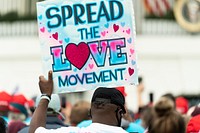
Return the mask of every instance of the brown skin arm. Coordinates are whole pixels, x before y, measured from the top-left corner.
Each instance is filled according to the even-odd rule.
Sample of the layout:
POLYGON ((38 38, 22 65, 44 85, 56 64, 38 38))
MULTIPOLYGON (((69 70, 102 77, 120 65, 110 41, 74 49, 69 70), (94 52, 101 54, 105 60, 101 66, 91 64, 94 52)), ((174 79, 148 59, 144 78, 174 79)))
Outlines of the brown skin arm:
POLYGON ((137 87, 137 93, 138 103, 138 107, 143 107, 144 105, 142 98, 142 94, 144 90, 144 86, 143 83, 140 83, 137 87))
MULTIPOLYGON (((45 127, 46 125, 46 115, 49 101, 46 99, 41 99, 38 105, 38 106, 34 112, 32 119, 30 124, 29 133, 34 133, 37 128, 40 127, 45 127)), ((52 71, 49 71, 48 76, 48 80, 45 79, 44 76, 40 76, 39 79, 39 84, 40 90, 42 94, 47 94, 51 96, 51 95, 53 91, 53 84, 52 75, 52 71)))

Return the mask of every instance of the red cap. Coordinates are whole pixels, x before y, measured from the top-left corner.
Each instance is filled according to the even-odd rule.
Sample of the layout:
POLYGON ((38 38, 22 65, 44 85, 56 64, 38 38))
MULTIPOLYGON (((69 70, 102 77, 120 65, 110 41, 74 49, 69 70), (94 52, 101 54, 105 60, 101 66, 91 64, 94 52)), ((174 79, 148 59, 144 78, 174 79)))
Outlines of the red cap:
POLYGON ((15 95, 12 97, 12 101, 10 103, 9 107, 10 111, 17 113, 24 113, 27 117, 28 112, 27 114, 27 111, 25 107, 26 102, 27 104, 27 100, 24 95, 20 94, 19 95, 15 95))
POLYGON ((124 96, 125 98, 127 95, 127 93, 125 91, 125 87, 121 86, 116 88, 118 89, 116 90, 119 90, 124 96))
POLYGON ((176 110, 182 114, 186 114, 188 110, 189 107, 187 106, 189 106, 188 101, 188 100, 183 97, 180 97, 176 98, 176 110))
POLYGON ((35 107, 35 103, 34 100, 30 99, 32 100, 28 100, 28 102, 27 102, 29 107, 35 107))
POLYGON ((24 106, 25 104, 26 102, 27 104, 27 100, 24 95, 20 94, 19 95, 15 95, 12 97, 12 101, 10 102, 20 104, 24 106))
POLYGON ((3 91, 1 92, 0 93, 0 109, 1 111, 5 111, 9 110, 9 103, 10 103, 12 98, 11 95, 10 96, 7 92, 3 91))
POLYGON ((187 126, 187 128, 186 133, 198 133, 200 130, 200 115, 198 115, 196 116, 191 118, 187 126))

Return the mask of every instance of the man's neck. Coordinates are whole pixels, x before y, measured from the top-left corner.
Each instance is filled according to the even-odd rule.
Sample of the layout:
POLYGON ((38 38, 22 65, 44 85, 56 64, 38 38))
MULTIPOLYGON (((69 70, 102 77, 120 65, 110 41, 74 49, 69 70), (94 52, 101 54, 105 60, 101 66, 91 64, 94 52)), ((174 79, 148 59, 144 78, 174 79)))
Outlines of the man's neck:
POLYGON ((115 121, 108 117, 102 116, 101 118, 97 117, 92 117, 92 123, 98 123, 112 126, 117 126, 117 125, 116 121, 115 121))

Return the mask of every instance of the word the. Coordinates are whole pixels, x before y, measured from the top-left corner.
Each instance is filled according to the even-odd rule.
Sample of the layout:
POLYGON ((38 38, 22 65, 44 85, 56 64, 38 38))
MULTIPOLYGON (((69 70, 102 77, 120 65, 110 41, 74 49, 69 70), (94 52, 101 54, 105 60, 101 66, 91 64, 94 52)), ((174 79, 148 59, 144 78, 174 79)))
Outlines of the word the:
POLYGON ((91 27, 88 29, 86 28, 78 29, 78 32, 80 32, 81 38, 81 40, 91 38, 89 39, 94 38, 100 38, 99 31, 98 32, 99 26, 94 26, 96 27, 91 27))

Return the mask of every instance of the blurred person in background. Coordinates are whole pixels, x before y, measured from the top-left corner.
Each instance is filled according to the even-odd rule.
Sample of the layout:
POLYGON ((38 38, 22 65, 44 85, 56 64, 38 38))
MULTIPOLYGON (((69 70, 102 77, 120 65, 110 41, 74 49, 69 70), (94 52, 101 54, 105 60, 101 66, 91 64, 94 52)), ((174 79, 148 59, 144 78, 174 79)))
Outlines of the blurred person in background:
POLYGON ((76 126, 82 122, 84 121, 84 123, 87 122, 92 123, 91 120, 90 119, 92 118, 89 116, 90 105, 91 106, 89 102, 84 101, 80 101, 76 103, 75 103, 72 108, 70 116, 70 122, 71 126, 76 126), (90 120, 89 122, 88 120, 89 120, 90 120))
POLYGON ((70 125, 70 115, 72 107, 71 103, 67 101, 66 95, 60 95, 61 97, 61 112, 64 116, 65 118, 64 122, 66 125, 70 125))
POLYGON ((199 133, 200 131, 200 115, 195 115, 197 116, 192 117, 189 122, 186 129, 186 133, 199 133))
POLYGON ((71 103, 66 101, 66 98, 64 98, 63 97, 62 102, 61 106, 62 104, 61 108, 61 112, 64 116, 65 118, 64 122, 66 125, 70 125, 70 116, 72 107, 71 103))
POLYGON ((187 119, 187 133, 196 132, 200 131, 200 104, 199 104, 195 106, 193 106, 188 110, 187 115, 189 119, 187 119))
POLYGON ((26 125, 26 124, 21 121, 11 121, 8 125, 8 132, 6 133, 18 133, 18 131, 19 131, 28 125, 26 125))
POLYGON ((152 106, 153 98, 151 98, 149 103, 146 105, 144 104, 143 100, 142 95, 145 89, 144 83, 143 81, 143 77, 139 76, 138 78, 139 84, 137 86, 137 95, 138 101, 137 99, 138 103, 138 111, 135 115, 135 123, 142 126, 141 113, 142 115, 142 113, 147 107, 152 106))
POLYGON ((191 115, 193 116, 191 117, 197 116, 195 115, 200 115, 200 104, 196 106, 195 106, 194 110, 191 115))
MULTIPOLYGON (((25 121, 26 124, 29 125, 34 111, 35 109, 35 103, 34 99, 31 99, 27 101, 28 110, 27 108, 29 116, 28 117, 25 121)), ((36 98, 35 97, 35 99, 36 99, 36 98)))
POLYGON ((193 117, 197 115, 200 115, 200 104, 199 104, 195 106, 193 106, 188 110, 187 115, 193 117))
MULTIPOLYGON (((51 96, 51 100, 49 104, 48 105, 47 112, 46 127, 48 129, 56 129, 61 127, 65 127, 68 125, 65 125, 63 121, 64 119, 63 117, 63 120, 58 119, 60 118, 58 117, 63 114, 60 113, 61 107, 61 103, 60 98, 58 94, 52 94, 51 96)), ((36 105, 35 103, 36 108, 38 106, 41 99, 41 95, 38 95, 36 99, 36 105)), ((27 127, 23 128, 20 132, 19 130, 19 133, 28 133, 29 129, 29 127, 27 127)))
POLYGON ((146 107, 141 113, 141 118, 142 124, 141 124, 144 129, 148 129, 149 126, 153 117, 153 107, 146 107))
POLYGON ((27 101, 27 100, 24 95, 20 94, 12 96, 12 101, 10 102, 9 109, 10 110, 8 116, 10 121, 25 121, 28 116, 28 112, 25 105, 26 105, 27 101))
POLYGON ((157 103, 155 105, 153 109, 153 118, 150 123, 148 130, 148 133, 164 133, 162 132, 169 133, 185 133, 185 123, 183 118, 180 113, 175 110, 174 109, 174 105, 173 101, 168 98, 164 97, 161 97, 157 103))
POLYGON ((176 110, 182 114, 184 114, 182 115, 186 114, 189 108, 189 103, 187 99, 183 97, 179 96, 181 97, 177 97, 175 101, 176 105, 176 110))
POLYGON ((9 109, 9 105, 12 99, 12 96, 7 93, 8 92, 3 91, 1 92, 0 93, 0 115, 8 124, 9 122, 8 115, 9 109))
MULTIPOLYGON (((143 77, 139 76, 141 77, 138 77, 139 84, 137 86, 137 92, 138 104, 138 108, 140 108, 144 107, 145 106, 143 101, 142 98, 142 94, 145 88, 144 85, 143 81, 143 77)), ((138 110, 139 110, 140 109, 138 109, 138 110)))
POLYGON ((0 133, 6 133, 7 128, 6 127, 7 124, 5 120, 1 117, 0 118, 0 133))
POLYGON ((163 95, 160 97, 165 97, 169 99, 173 102, 174 108, 175 110, 176 108, 176 100, 175 96, 171 93, 167 93, 163 95))
POLYGON ((144 129, 141 125, 134 123, 134 121, 131 121, 127 119, 126 115, 128 115, 128 119, 130 116, 130 114, 128 110, 126 110, 127 113, 123 116, 122 123, 121 125, 123 129, 124 129, 128 132, 131 133, 135 132, 133 133, 144 133, 145 130, 144 129))
POLYGON ((149 102, 146 106, 143 101, 142 95, 145 89, 144 83, 143 81, 143 77, 141 76, 138 77, 139 84, 137 86, 137 95, 138 101, 137 99, 138 103, 138 111, 135 115, 135 121, 130 123, 129 127, 127 129, 128 132, 136 132, 140 133, 144 132, 146 127, 147 127, 148 123, 147 121, 151 118, 148 108, 150 108, 153 104, 153 93, 150 93, 150 97, 149 102), (146 117, 147 116, 149 117, 146 117))
MULTIPOLYGON (((29 113, 31 117, 35 109, 35 103, 34 99, 31 99, 27 101, 28 106, 29 110, 29 113)), ((36 101, 36 98, 35 99, 36 101)))
POLYGON ((172 94, 170 93, 166 93, 168 94, 163 94, 165 95, 161 96, 167 98, 173 102, 174 106, 174 110, 175 110, 181 114, 185 124, 185 128, 187 125, 187 124, 189 121, 191 117, 192 116, 188 115, 187 114, 189 107, 189 103, 187 99, 181 96, 176 97, 172 94))
POLYGON ((188 123, 191 118, 191 116, 188 116, 187 113, 189 109, 189 103, 187 99, 181 96, 177 96, 179 97, 176 97, 175 104, 176 102, 176 109, 181 115, 182 113, 182 116, 185 122, 186 127, 188 123))

